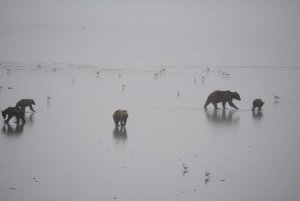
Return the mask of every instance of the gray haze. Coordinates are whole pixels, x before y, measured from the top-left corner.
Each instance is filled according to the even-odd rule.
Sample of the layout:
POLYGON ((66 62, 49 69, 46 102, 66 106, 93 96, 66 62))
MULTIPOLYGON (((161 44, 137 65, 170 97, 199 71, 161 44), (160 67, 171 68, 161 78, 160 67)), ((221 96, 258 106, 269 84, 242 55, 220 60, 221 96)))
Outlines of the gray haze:
POLYGON ((299 122, 300 100, 300 1, 284 0, 221 0, 169 1, 65 0, 0 0, 0 110, 15 105, 18 100, 32 97, 36 102, 34 114, 27 107, 25 115, 26 123, 16 124, 14 118, 7 123, 0 119, 0 201, 83 201, 115 200, 126 201, 200 201, 300 201, 300 126, 299 122), (241 97, 241 101, 234 101, 239 110, 231 108, 216 110, 210 104, 207 110, 202 109, 207 97, 215 89, 237 91, 241 97), (127 126, 116 130, 112 117, 113 112, 118 109, 126 109, 129 114, 127 126), (260 97, 265 103, 262 111, 252 111, 252 101, 260 97), (279 100, 274 100, 274 95, 280 96, 279 100))
POLYGON ((96 1, 88 0, 66 1, 47 1, 29 0, 25 1, 11 0, 0 0, 0 61, 53 62, 67 62, 84 64, 121 65, 137 66, 146 65, 219 65, 290 66, 299 66, 300 36, 300 2, 289 0, 240 1, 236 0, 218 1, 133 1, 96 1))

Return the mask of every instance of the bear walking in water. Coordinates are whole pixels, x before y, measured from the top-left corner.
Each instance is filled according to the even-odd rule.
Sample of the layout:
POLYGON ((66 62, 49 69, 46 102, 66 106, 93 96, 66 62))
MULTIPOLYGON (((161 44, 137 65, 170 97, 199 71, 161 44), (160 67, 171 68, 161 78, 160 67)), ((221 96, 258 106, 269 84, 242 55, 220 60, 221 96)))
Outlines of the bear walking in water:
POLYGON ((23 99, 19 100, 16 104, 16 107, 21 108, 25 113, 25 110, 27 106, 30 107, 31 111, 35 112, 35 111, 32 106, 33 105, 35 105, 35 103, 33 99, 23 99))
POLYGON ((115 123, 115 126, 119 126, 119 121, 121 124, 121 126, 125 126, 127 121, 128 116, 128 112, 126 110, 122 110, 118 109, 120 110, 116 110, 113 115, 113 119, 115 123))
POLYGON ((4 121, 7 123, 8 123, 10 119, 14 116, 15 116, 17 120, 16 123, 19 123, 19 119, 22 119, 23 123, 25 123, 25 114, 23 110, 17 107, 9 107, 3 111, 1 109, 1 112, 4 120, 8 114, 8 118, 4 121))
POLYGON ((222 102, 223 109, 225 109, 225 106, 227 102, 232 107, 236 109, 238 109, 232 101, 233 99, 240 100, 241 100, 240 95, 236 92, 232 92, 228 90, 226 91, 215 90, 217 91, 212 92, 208 97, 204 106, 205 110, 210 103, 212 103, 213 104, 215 109, 218 109, 217 104, 218 103, 222 102))
POLYGON ((258 108, 258 110, 262 110, 261 109, 265 102, 262 101, 262 99, 255 99, 252 103, 253 107, 252 110, 255 110, 255 108, 258 108))

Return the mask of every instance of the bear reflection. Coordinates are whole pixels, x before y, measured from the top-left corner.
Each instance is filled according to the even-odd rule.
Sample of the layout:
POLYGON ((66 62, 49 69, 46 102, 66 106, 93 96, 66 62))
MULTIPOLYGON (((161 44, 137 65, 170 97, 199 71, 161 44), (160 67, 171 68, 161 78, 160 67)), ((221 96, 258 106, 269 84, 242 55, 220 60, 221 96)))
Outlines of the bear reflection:
POLYGON ((22 134, 24 130, 24 125, 26 124, 22 123, 16 124, 16 126, 14 127, 9 123, 5 123, 2 128, 1 132, 4 134, 9 135, 18 135, 22 134))
POLYGON ((113 135, 115 140, 118 141, 126 141, 127 139, 127 131, 125 126, 115 126, 114 130, 113 131, 113 135))
POLYGON ((253 120, 258 120, 262 118, 263 116, 263 112, 260 110, 252 110, 252 116, 253 120))
POLYGON ((212 122, 218 124, 234 124, 239 122, 239 117, 235 115, 234 115, 236 111, 234 110, 207 110, 206 108, 205 112, 207 119, 212 122))

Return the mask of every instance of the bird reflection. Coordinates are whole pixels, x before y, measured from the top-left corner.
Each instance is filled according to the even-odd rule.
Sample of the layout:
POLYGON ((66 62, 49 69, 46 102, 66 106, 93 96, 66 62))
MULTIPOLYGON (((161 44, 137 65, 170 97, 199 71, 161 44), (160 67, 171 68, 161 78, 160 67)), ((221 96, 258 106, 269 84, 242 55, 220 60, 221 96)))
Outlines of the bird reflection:
POLYGON ((219 110, 210 110, 206 109, 205 112, 207 119, 212 122, 216 124, 223 124, 221 123, 227 124, 231 124, 238 123, 239 121, 239 116, 236 116, 234 115, 236 111, 234 110, 223 110, 225 109, 219 110))
POLYGON ((11 136, 17 136, 21 134, 22 134, 24 129, 23 129, 25 124, 23 122, 21 123, 17 123, 15 127, 14 127, 8 122, 9 123, 5 123, 2 128, 1 132, 4 134, 11 136))
POLYGON ((210 178, 206 177, 205 176, 204 182, 206 186, 210 181, 210 178))
POLYGON ((256 120, 258 120, 262 118, 263 116, 263 112, 260 110, 252 110, 252 118, 256 120))
POLYGON ((127 131, 125 126, 116 126, 113 131, 113 135, 115 140, 117 141, 121 141, 125 142, 127 139, 127 131))

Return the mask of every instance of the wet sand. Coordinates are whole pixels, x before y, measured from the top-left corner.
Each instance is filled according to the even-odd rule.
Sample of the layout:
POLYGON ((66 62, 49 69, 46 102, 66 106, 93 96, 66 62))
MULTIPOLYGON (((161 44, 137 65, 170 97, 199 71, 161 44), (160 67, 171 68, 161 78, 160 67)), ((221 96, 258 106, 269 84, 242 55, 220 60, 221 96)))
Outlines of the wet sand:
POLYGON ((140 200, 243 200, 248 201, 279 200, 297 200, 300 196, 299 188, 300 184, 300 137, 299 133, 300 95, 300 68, 278 68, 230 67, 210 66, 210 70, 203 66, 163 66, 144 68, 123 68, 104 66, 83 66, 72 64, 43 64, 9 63, 2 62, 0 68, 0 110, 13 105, 21 98, 33 98, 36 102, 34 114, 27 107, 25 124, 17 126, 12 119, 8 125, 0 121, 1 132, 0 139, 0 194, 1 200, 11 201, 16 200, 140 200), (209 93, 216 89, 238 91, 242 100, 233 102, 241 109, 235 110, 227 105, 228 109, 215 111, 211 104, 206 111, 203 106, 209 93), (115 129, 112 114, 117 109, 127 109, 129 113, 128 123, 125 128, 115 129), (261 98, 266 102, 261 112, 251 112, 252 102, 255 98, 261 98), (274 102, 273 93, 281 97, 278 102, 274 102))

